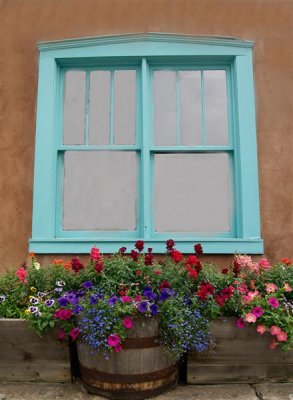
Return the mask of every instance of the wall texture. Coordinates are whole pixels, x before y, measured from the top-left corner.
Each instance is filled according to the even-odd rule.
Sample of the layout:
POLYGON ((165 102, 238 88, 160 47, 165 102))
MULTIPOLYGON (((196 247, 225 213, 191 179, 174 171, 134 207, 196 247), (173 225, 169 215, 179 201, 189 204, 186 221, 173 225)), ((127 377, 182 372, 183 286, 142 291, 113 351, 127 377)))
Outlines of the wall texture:
MULTIPOLYGON (((293 28, 293 0, 79 0, 0 0, 0 150, 0 272, 12 265, 17 266, 27 258, 28 240, 31 234, 32 200, 35 126, 38 60, 37 43, 41 41, 100 35, 146 32, 159 32, 201 35, 218 35, 231 36, 255 41, 254 60, 255 85, 257 109, 257 129, 260 187, 261 223, 266 255, 274 262, 285 256, 293 256, 293 171, 292 154, 293 150, 292 117, 293 112, 292 81, 293 54, 292 50, 293 28)), ((215 257, 223 266, 231 257, 215 257)), ((52 257, 41 256, 40 261, 47 261, 52 257)))

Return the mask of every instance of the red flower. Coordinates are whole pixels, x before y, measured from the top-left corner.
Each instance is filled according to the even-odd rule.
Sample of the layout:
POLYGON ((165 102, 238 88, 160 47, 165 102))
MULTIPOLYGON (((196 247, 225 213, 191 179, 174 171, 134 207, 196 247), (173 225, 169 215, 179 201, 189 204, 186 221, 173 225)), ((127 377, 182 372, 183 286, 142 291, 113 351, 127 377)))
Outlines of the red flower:
POLYGON ((137 251, 133 250, 132 250, 130 255, 134 262, 135 260, 135 263, 138 259, 139 253, 137 251))
POLYGON ((290 266, 292 264, 292 260, 287 258, 282 258, 282 260, 281 260, 283 264, 287 264, 285 265, 290 266))
POLYGON ((62 330, 64 329, 60 330, 58 337, 59 342, 60 341, 64 341, 66 337, 66 334, 64 330, 62 330))
POLYGON ((198 273, 195 269, 191 268, 190 267, 188 275, 190 279, 196 279, 198 275, 198 273))
POLYGON ((237 276, 239 275, 241 267, 237 260, 234 257, 233 264, 233 270, 234 276, 238 277, 237 276))
POLYGON ((215 297, 217 304, 218 302, 219 306, 223 307, 225 305, 226 299, 224 296, 218 295, 215 297))
POLYGON ((142 275, 142 271, 141 270, 137 270, 136 273, 138 275, 142 275))
POLYGON ((170 239, 166 241, 166 245, 167 251, 170 251, 174 249, 172 248, 176 245, 175 244, 174 240, 170 239))
POLYGON ((69 334, 70 337, 74 340, 78 339, 77 338, 80 334, 80 330, 77 328, 72 328, 69 334))
POLYGON ((194 250, 197 256, 201 256, 203 253, 202 245, 198 243, 199 244, 194 245, 194 250))
POLYGON ((95 264, 95 270, 97 273, 101 273, 103 269, 103 263, 99 261, 98 260, 95 264))
POLYGON ((101 259, 102 257, 100 253, 100 251, 97 247, 93 247, 91 250, 90 254, 90 258, 93 260, 97 261, 101 259))
POLYGON ((206 296, 213 295, 215 291, 215 290, 214 286, 208 283, 202 282, 201 282, 199 291, 197 292, 197 296, 203 300, 204 300, 208 297, 206 296))
POLYGON ((26 277, 27 279, 27 273, 25 269, 23 268, 25 267, 21 267, 17 270, 16 274, 20 282, 25 283, 27 283, 26 277))
POLYGON ((229 298, 231 297, 234 291, 234 287, 232 286, 228 286, 230 287, 227 287, 221 290, 221 294, 226 297, 229 298))
POLYGON ((152 253, 148 252, 150 253, 145 254, 144 264, 147 265, 152 265, 153 263, 153 257, 152 253))
POLYGON ((170 283, 168 281, 164 280, 159 286, 159 290, 168 289, 170 288, 170 283))
POLYGON ((228 274, 229 270, 226 268, 224 269, 222 269, 221 273, 225 275, 228 274))
POLYGON ((136 249, 140 252, 144 249, 144 241, 142 240, 137 240, 135 244, 136 249))
POLYGON ((78 272, 84 268, 83 264, 81 263, 77 257, 73 258, 72 257, 71 266, 72 270, 77 273, 78 272))
POLYGON ((70 319, 71 315, 72 317, 73 312, 72 310, 64 309, 60 309, 54 313, 54 318, 64 320, 64 321, 70 319))
POLYGON ((170 254, 172 258, 175 262, 179 262, 183 260, 183 254, 177 250, 172 250, 170 253, 170 254))
POLYGON ((190 255, 187 259, 186 261, 186 265, 190 265, 194 266, 198 273, 199 272, 200 272, 202 268, 202 266, 198 258, 194 255, 190 255))

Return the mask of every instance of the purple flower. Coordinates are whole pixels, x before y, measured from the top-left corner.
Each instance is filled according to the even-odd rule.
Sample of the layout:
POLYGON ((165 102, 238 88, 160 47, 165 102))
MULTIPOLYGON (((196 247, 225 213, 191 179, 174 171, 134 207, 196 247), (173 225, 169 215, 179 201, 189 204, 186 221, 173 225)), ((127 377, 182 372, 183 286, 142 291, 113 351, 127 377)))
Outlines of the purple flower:
POLYGON ((63 289, 60 287, 58 287, 53 290, 57 293, 61 293, 63 289))
POLYGON ((85 290, 88 290, 92 288, 93 287, 93 283, 91 281, 87 281, 83 283, 82 286, 85 290))
POLYGON ((99 296, 95 294, 94 294, 92 295, 91 295, 89 299, 89 303, 92 305, 96 304, 99 300, 99 296))
POLYGON ((117 296, 113 296, 108 300, 108 304, 111 306, 114 306, 115 304, 119 299, 117 296))
POLYGON ((152 304, 150 307, 150 310, 152 315, 156 315, 158 312, 158 306, 156 304, 152 304))
POLYGON ((74 305, 78 303, 78 299, 75 292, 71 292, 69 293, 65 293, 64 296, 70 303, 74 305))
POLYGON ((276 298, 272 297, 269 299, 269 303, 271 307, 276 308, 279 306, 279 302, 276 298))
POLYGON ((39 297, 44 297, 45 295, 45 293, 43 292, 38 292, 37 295, 39 297))
POLYGON ((69 305, 69 301, 66 299, 68 298, 62 297, 58 299, 58 302, 61 307, 63 307, 67 305, 68 303, 69 305))
POLYGON ((30 302, 33 304, 38 304, 39 302, 37 298, 35 297, 31 297, 30 302))
POLYGON ((155 295, 150 287, 147 287, 143 289, 142 294, 143 296, 148 298, 149 299, 155 299, 156 297, 156 295, 155 295))
POLYGON ((50 307, 56 302, 52 299, 49 299, 45 301, 45 305, 49 307, 50 307))
POLYGON ((159 300, 163 301, 167 300, 170 296, 169 291, 168 289, 163 289, 159 298, 159 300))
POLYGON ((79 314, 83 311, 84 307, 80 305, 76 305, 73 310, 73 311, 75 314, 79 314))
POLYGON ((38 307, 30 306, 28 309, 30 313, 34 313, 38 312, 38 307))
POLYGON ((146 312, 148 309, 148 302, 146 301, 142 301, 138 307, 138 310, 142 313, 146 312))
POLYGON ((253 308, 252 313, 258 318, 262 316, 264 312, 263 311, 262 307, 258 306, 257 306, 253 308))

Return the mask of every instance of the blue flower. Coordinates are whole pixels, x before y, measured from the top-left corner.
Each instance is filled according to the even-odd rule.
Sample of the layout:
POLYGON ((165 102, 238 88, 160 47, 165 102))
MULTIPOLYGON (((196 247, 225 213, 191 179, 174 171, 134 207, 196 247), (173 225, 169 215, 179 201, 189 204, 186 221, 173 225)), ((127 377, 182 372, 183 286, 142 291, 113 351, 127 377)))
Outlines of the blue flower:
POLYGON ((146 312, 148 309, 148 302, 146 301, 142 301, 138 307, 138 310, 142 313, 146 312))
POLYGON ((67 305, 68 303, 69 305, 69 301, 66 299, 68 298, 62 297, 58 299, 58 302, 61 307, 63 307, 67 305))
POLYGON ((45 301, 45 305, 49 307, 50 307, 56 302, 52 299, 48 299, 45 301))
POLYGON ((149 287, 145 287, 147 288, 144 288, 142 292, 143 296, 148 298, 149 299, 155 299, 157 297, 155 293, 153 293, 152 289, 149 287))
POLYGON ((108 303, 110 306, 114 306, 114 304, 120 299, 116 296, 112 296, 108 301, 108 303))
POLYGON ((73 310, 73 311, 75 314, 79 314, 83 311, 84 307, 80 305, 76 305, 73 310))
POLYGON ((156 315, 158 312, 158 307, 155 303, 150 306, 150 310, 152 315, 156 315))
POLYGON ((82 287, 86 290, 88 290, 92 288, 93 287, 93 283, 90 281, 85 281, 82 285, 82 287))

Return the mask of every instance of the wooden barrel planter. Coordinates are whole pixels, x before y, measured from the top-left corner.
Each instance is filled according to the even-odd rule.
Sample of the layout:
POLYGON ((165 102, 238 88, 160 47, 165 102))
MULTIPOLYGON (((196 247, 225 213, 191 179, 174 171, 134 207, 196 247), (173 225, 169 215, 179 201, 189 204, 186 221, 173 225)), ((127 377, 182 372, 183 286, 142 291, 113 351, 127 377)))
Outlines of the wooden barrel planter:
POLYGON ((156 318, 138 318, 134 320, 134 325, 125 341, 121 352, 110 354, 108 359, 101 353, 88 346, 82 342, 78 343, 78 353, 81 375, 83 383, 86 388, 90 393, 97 394, 113 399, 143 399, 155 396, 177 385, 179 365, 171 359, 157 341, 158 337, 158 322, 156 318))

